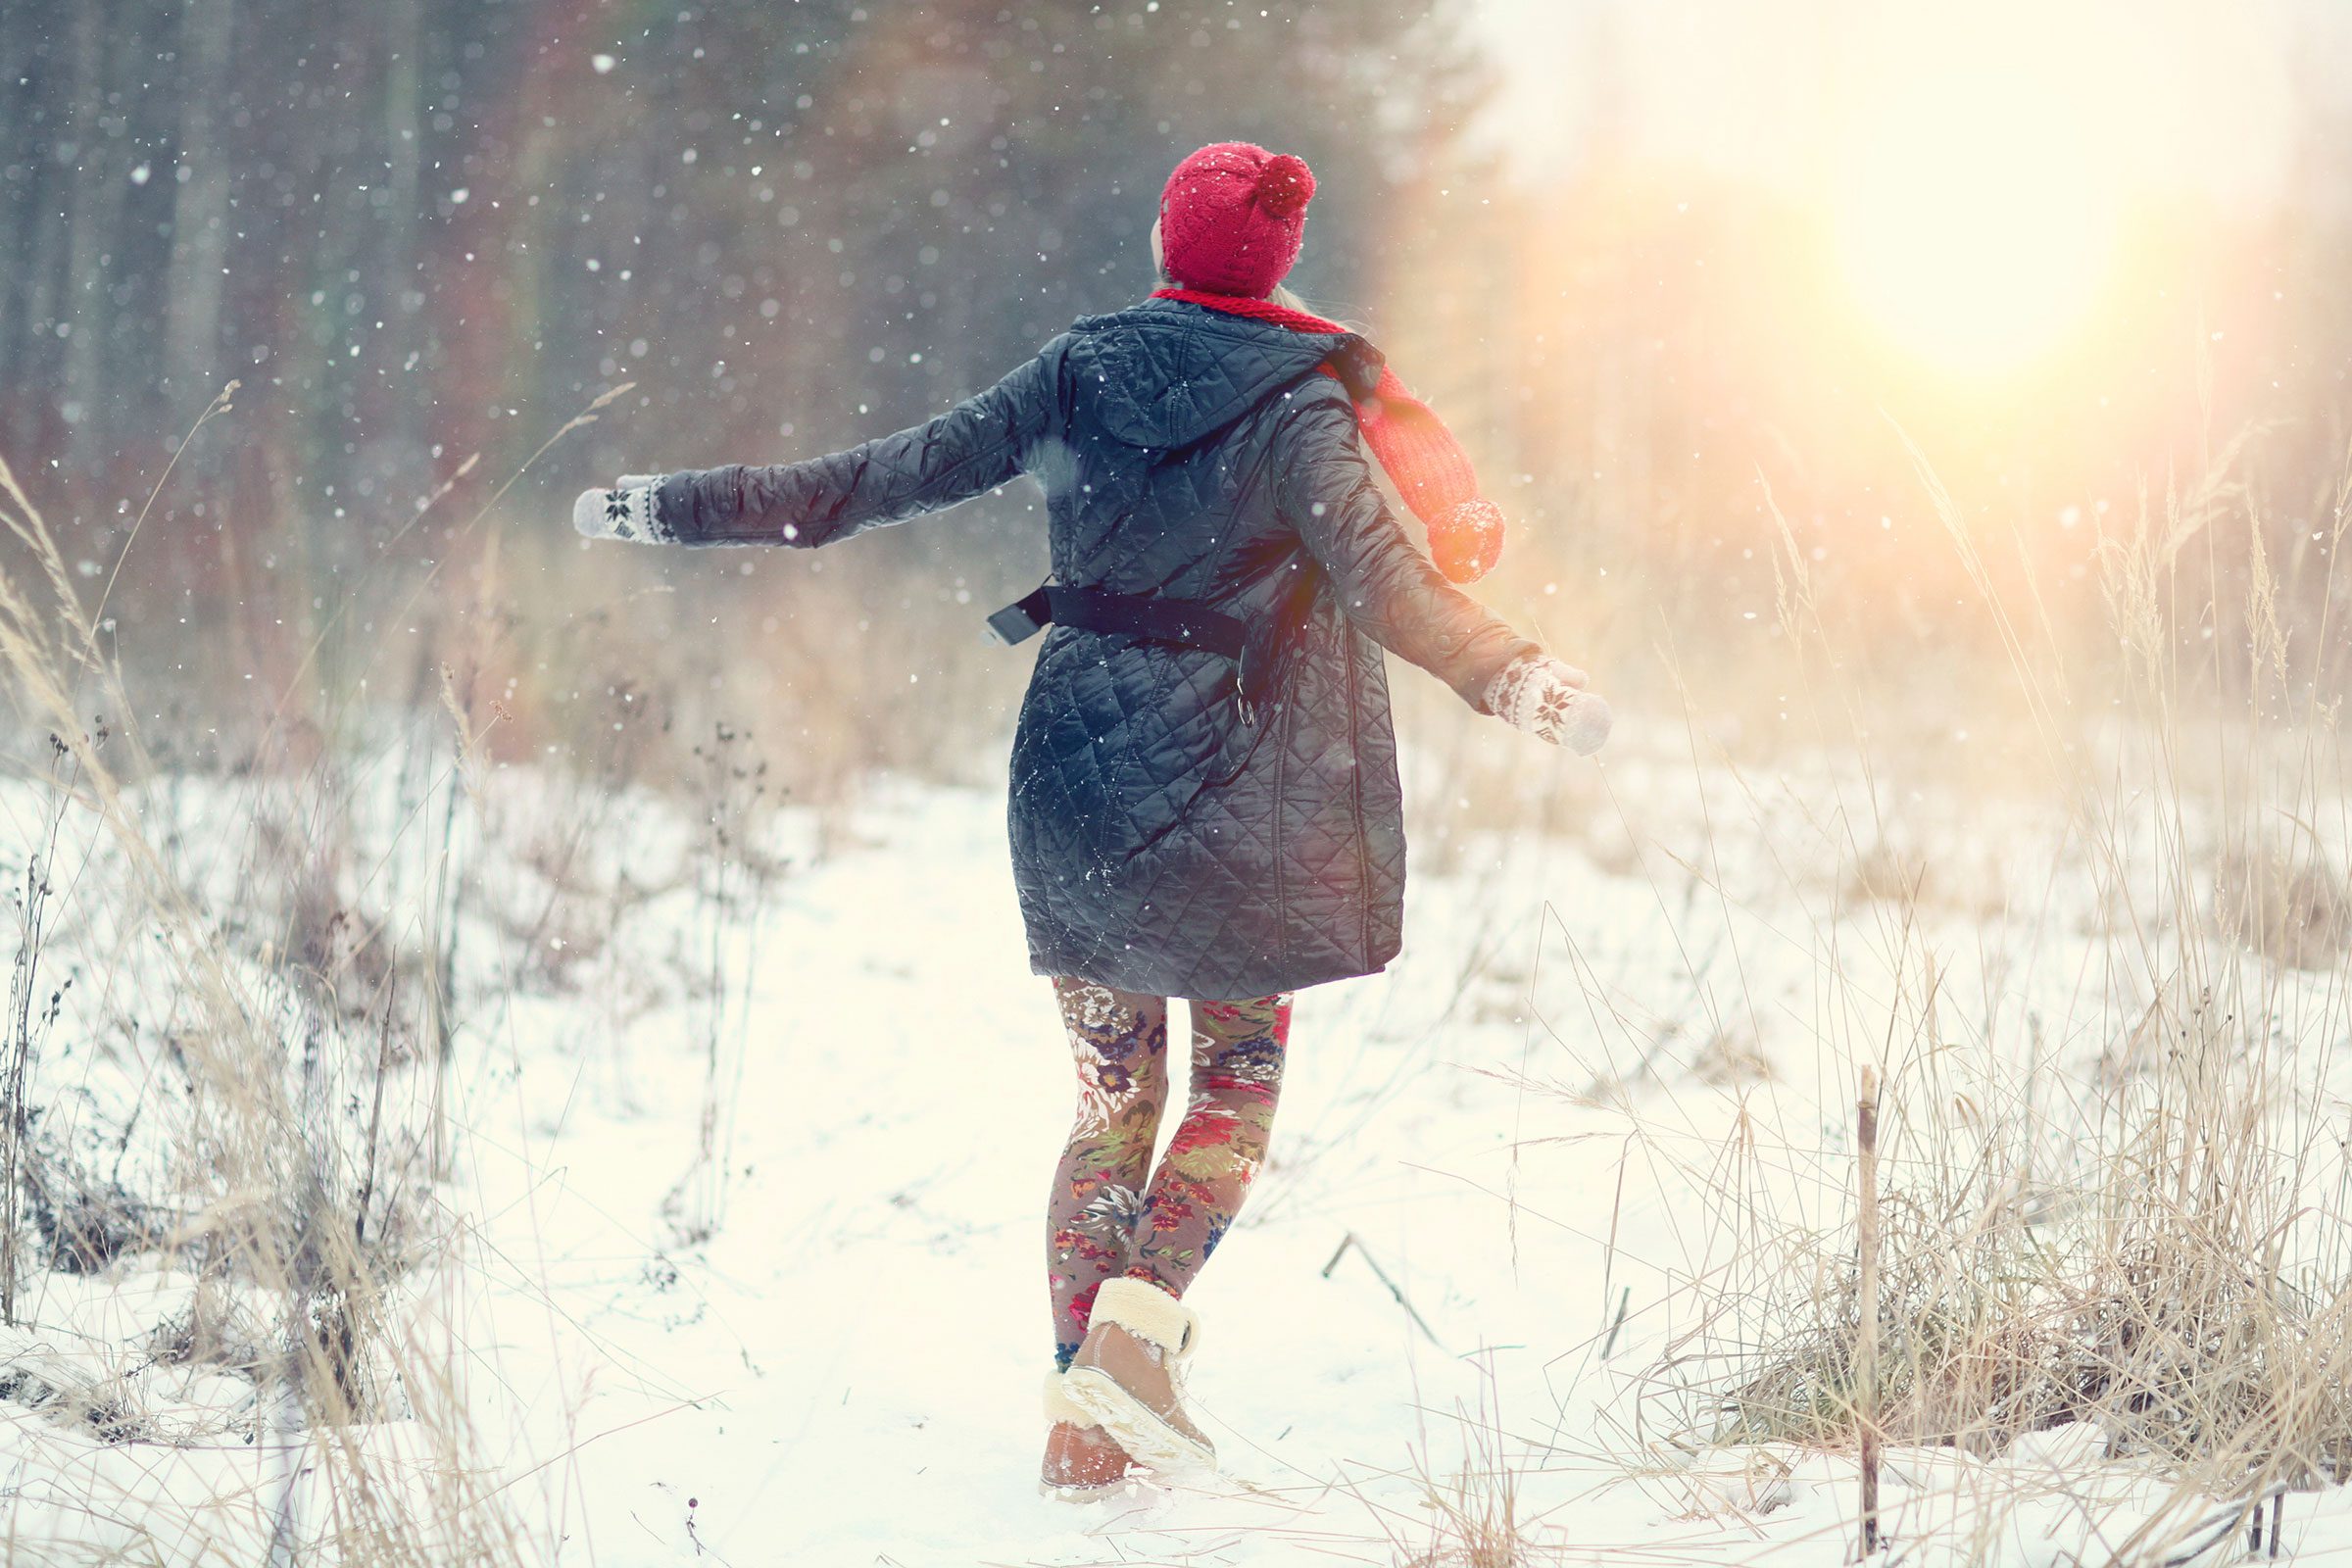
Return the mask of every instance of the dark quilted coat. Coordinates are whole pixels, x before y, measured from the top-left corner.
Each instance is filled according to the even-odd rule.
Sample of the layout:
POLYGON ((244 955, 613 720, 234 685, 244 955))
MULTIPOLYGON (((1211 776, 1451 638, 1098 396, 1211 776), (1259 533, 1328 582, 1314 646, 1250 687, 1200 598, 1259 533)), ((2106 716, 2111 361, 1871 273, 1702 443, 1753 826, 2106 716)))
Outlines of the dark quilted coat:
POLYGON ((996 386, 922 425, 808 463, 672 474, 659 489, 659 516, 684 543, 777 542, 813 547, 960 501, 1028 472, 1048 495, 1054 580, 1207 604, 1273 634, 1271 699, 1245 718, 1230 661, 1207 652, 1056 626, 1045 635, 1013 742, 1009 815, 1015 876, 1034 967, 1137 993, 1213 999, 1251 998, 1381 969, 1399 949, 1405 848, 1382 646, 1438 674, 1475 707, 1494 672, 1534 646, 1440 576, 1385 505, 1361 451, 1348 389, 1370 389, 1381 361, 1353 334, 1308 335, 1166 300, 1082 320, 996 386))

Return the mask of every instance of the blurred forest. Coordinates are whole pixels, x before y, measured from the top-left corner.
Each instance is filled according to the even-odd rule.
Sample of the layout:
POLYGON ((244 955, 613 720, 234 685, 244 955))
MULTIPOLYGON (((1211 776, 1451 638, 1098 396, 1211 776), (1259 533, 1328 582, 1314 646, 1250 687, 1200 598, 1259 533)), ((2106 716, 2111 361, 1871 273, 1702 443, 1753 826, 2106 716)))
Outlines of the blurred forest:
MULTIPOLYGON (((1369 219, 1462 113, 1472 77, 1444 21, 1362 1, 1288 9, 1278 24, 1225 5, 795 5, 705 8, 536 0, 80 0, 10 1, 0 14, 7 104, 1 241, 15 286, 0 303, 0 359, 8 441, 122 489, 152 473, 160 454, 230 375, 260 387, 235 462, 292 467, 309 490, 349 503, 429 490, 439 454, 485 444, 507 456, 615 378, 660 383, 647 428, 772 447, 784 405, 812 432, 858 429, 858 404, 912 408, 993 376, 1078 312, 1122 302, 1137 291, 1136 251, 1174 148, 1228 134, 1297 147, 1323 172, 1333 227, 1369 219), (531 427, 497 442, 505 417, 531 427)), ((1344 293, 1361 286, 1364 249, 1343 230, 1319 246, 1313 278, 1344 293)))
POLYGON ((1253 138, 1307 156, 1326 191, 1302 282, 1320 296, 1356 300, 1372 287, 1391 192, 1426 177, 1478 87, 1452 11, 1346 0, 1263 12, 1203 0, 1109 7, 1059 3, 680 5, 543 0, 0 0, 0 254, 13 285, 0 296, 0 446, 86 563, 112 564, 186 429, 232 377, 235 407, 188 445, 111 601, 135 662, 139 618, 218 629, 224 680, 289 674, 308 639, 281 629, 350 588, 355 571, 386 546, 431 558, 478 501, 600 391, 626 380, 638 387, 565 462, 559 490, 631 470, 782 459, 897 427, 991 381, 1076 315, 1127 304, 1151 285, 1144 236, 1172 158, 1209 138, 1253 138), (454 478, 461 481, 423 527, 417 510, 454 478))
MULTIPOLYGON (((1306 156, 1321 181, 1297 288, 1328 312, 1364 323, 1461 433, 1520 528, 1485 597, 1627 688, 1710 668, 1752 674, 1773 628, 1779 553, 1804 560, 1872 662, 1948 686, 1989 646, 1910 445, 1987 532, 1989 570, 2026 576, 2063 623, 2095 597, 2099 541, 2143 507, 2185 496, 2217 579, 2276 568, 2291 586, 2339 509, 2352 404, 2352 121, 2340 36, 2314 22, 2295 57, 2294 157, 2275 199, 2222 206, 2193 191, 2135 196, 2122 218, 2124 267, 2077 330, 2016 374, 1976 382, 1928 372, 1849 310, 1821 204, 1737 169, 1660 159, 1627 124, 1615 4, 1575 6, 1579 136, 1555 148, 1494 118, 1500 55, 1474 0, 1242 6, 1222 0, 719 6, 524 0, 0 0, 0 447, 99 585, 123 658, 209 719, 284 711, 295 687, 342 692, 414 636, 407 701, 449 681, 499 710, 501 748, 609 731, 555 710, 635 702, 652 676, 808 729, 813 666, 857 741, 840 765, 906 759, 909 716, 924 714, 926 750, 998 725, 1024 662, 972 655, 980 613, 1038 575, 1037 508, 1024 490, 818 561, 588 559, 563 527, 568 493, 625 472, 798 458, 912 422, 991 381, 1076 315, 1120 307, 1151 286, 1144 237, 1166 168, 1201 140, 1243 136, 1306 156), (632 385, 509 493, 500 487, 594 398, 632 385), (232 378, 234 406, 180 441, 232 378)), ((2289 623, 2319 628, 2331 587, 2283 594, 2289 623)))

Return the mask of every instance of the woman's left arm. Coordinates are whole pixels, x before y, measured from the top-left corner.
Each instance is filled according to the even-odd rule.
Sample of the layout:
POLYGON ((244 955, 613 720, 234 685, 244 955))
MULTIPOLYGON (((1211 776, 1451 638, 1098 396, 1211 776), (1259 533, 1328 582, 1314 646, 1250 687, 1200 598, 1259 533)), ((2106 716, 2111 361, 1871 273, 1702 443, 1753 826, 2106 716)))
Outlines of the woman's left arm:
POLYGON ((919 425, 830 455, 780 466, 731 466, 623 482, 612 492, 587 492, 575 507, 575 525, 587 534, 691 545, 766 544, 811 548, 951 506, 1003 484, 1022 472, 1037 442, 1047 434, 1060 401, 1058 341, 989 389, 919 425))
POLYGON ((1337 381, 1314 375, 1278 416, 1276 508, 1331 578, 1342 610, 1358 628, 1393 652, 1439 676, 1480 712, 1492 711, 1485 694, 1502 669, 1543 650, 1443 576, 1429 558, 1414 548, 1380 494, 1361 449, 1356 414, 1337 381))

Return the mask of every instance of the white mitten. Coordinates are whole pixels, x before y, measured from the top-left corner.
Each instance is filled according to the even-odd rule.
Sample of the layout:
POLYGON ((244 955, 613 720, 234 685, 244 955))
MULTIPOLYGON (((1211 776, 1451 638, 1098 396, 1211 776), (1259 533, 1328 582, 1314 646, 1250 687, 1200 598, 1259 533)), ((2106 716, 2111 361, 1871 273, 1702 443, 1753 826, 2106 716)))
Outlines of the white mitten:
POLYGON ((572 516, 576 532, 587 538, 611 538, 643 543, 672 543, 676 536, 660 519, 655 497, 662 475, 624 475, 612 489, 590 489, 576 497, 572 516))
POLYGON ((1608 738, 1613 717, 1605 701, 1585 690, 1586 673, 1546 654, 1530 654, 1514 662, 1494 676, 1484 695, 1491 711, 1515 727, 1585 757, 1596 753, 1608 738))

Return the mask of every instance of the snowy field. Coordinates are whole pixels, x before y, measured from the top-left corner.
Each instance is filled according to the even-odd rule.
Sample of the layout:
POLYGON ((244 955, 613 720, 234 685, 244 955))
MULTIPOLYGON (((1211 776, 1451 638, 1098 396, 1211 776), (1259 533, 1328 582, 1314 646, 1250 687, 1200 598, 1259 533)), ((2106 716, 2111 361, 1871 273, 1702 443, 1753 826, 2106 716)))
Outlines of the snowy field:
MULTIPOLYGON (((149 1204, 179 1258, 134 1241, 88 1272, 30 1272, 0 1363, 0 1489, 11 1562, 248 1563, 411 1519, 518 1560, 641 1564, 1845 1562, 1857 1530, 1856 1457, 1845 1445, 1706 1442, 1793 1234, 1850 1251, 1855 1064, 1874 1059, 1933 1122, 2033 1088, 2047 1190, 2095 1150, 2121 1017, 2147 1006, 2114 941, 2135 866, 2091 853, 2057 811, 1889 784, 1818 758, 1750 772, 1674 755, 1680 732, 1591 764, 1519 754, 1509 775, 1557 832, 1482 833, 1434 754, 1407 770, 1419 826, 1404 956, 1386 974, 1310 993, 1300 1003, 1271 1159, 1244 1219, 1194 1294, 1206 1327, 1192 1388, 1225 1474, 1076 1507, 1036 1495, 1038 1380, 1049 1362, 1040 1211, 1072 1094, 1050 990, 1026 971, 995 794, 883 778, 846 818, 766 817, 757 851, 714 856, 689 812, 646 795, 592 802, 581 786, 527 769, 481 770, 444 852, 419 849, 416 784, 364 771, 348 785, 360 843, 333 877, 359 927, 413 935, 454 908, 456 1023, 438 1116, 422 1025, 376 1102, 366 1014, 282 998, 291 1104, 328 1164, 373 1143, 409 1241, 358 1379, 366 1420, 321 1432, 260 1374, 286 1309, 227 1268, 201 1286, 187 1245, 224 1202, 172 1204, 208 1156, 180 1057, 167 936, 122 913, 123 854, 80 807, 62 808, 43 987, 69 975, 27 1097, 52 1106, 33 1143, 149 1204), (1931 970, 1936 1033, 1901 1036, 1931 970), (446 858, 473 895, 447 903, 446 858)), ((2235 1560, 2248 1538, 2230 1504, 2185 1494, 2093 1421, 2072 1421, 1993 1445, 1890 1447, 1881 1506, 1897 1561, 2038 1564, 2235 1560)), ((220 780, 151 784, 131 804, 267 1006, 273 913, 236 901, 253 871, 226 820, 301 808, 220 780)), ((2340 962, 2264 980, 2281 1041, 2335 1019, 2340 962)), ((2352 1549, 2352 1494, 2290 1496, 2282 1545, 2306 1561, 2352 1549)), ((56 797, 27 783, 7 796, 11 844, 40 844, 56 797)), ((2307 1078, 2282 1102, 2342 1116, 2333 1064, 2297 1055, 2307 1078)), ((1892 1109, 1888 1181, 1902 1186, 1907 1136, 1892 1109)))
POLYGON ((640 5, 561 0, 0 0, 0 1568, 2203 1568, 2352 1559, 2352 3, 1854 5, 1850 0, 1138 0, 640 5), (1205 1322, 1187 1398, 1221 1468, 1074 1506, 1037 1493, 1051 1334, 1044 1208, 1079 1094, 1051 988, 1029 970, 1006 850, 1004 765, 1032 654, 981 643, 982 616, 1080 552, 1123 586, 1258 582, 1273 558, 1175 570, 1180 469, 1216 519, 1314 486, 1256 433, 1333 458, 1360 532, 1369 474, 1414 549, 1450 559, 1472 495, 1508 520, 1479 603, 1592 676, 1617 726, 1597 760, 1547 749, 1392 660, 1411 865, 1399 960, 1299 998, 1266 1164, 1190 1298, 1205 1322), (1181 278, 1347 321, 1389 367, 1348 440, 1274 408, 1071 458, 1113 401, 1199 413, 1270 351, 1122 387, 1054 370, 1055 416, 1021 416, 1067 336, 1181 278), (637 477, 696 474, 744 538, 805 545, 1000 478, 950 514, 819 551, 637 549, 677 529, 637 477))

